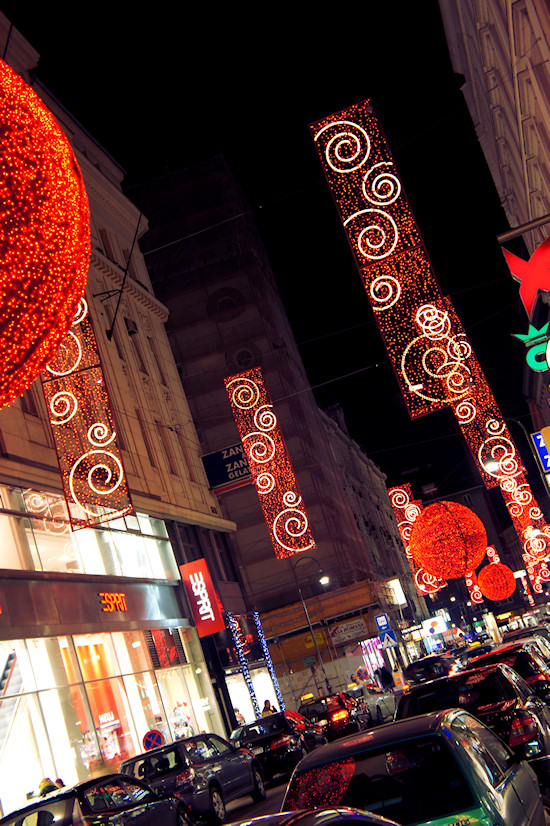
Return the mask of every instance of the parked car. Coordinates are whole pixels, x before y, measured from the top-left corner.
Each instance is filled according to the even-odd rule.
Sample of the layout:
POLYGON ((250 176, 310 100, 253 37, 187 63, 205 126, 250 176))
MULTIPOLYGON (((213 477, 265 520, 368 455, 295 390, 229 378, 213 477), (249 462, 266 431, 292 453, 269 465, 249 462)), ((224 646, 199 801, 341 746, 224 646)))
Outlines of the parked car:
POLYGON ((296 712, 285 711, 257 719, 253 722, 235 729, 229 738, 236 748, 247 747, 257 758, 267 781, 277 774, 290 772, 303 756, 318 745, 327 742, 322 727, 312 724, 296 712))
POLYGON ((504 663, 512 668, 544 699, 550 699, 550 668, 539 652, 538 646, 528 642, 519 642, 500 646, 488 654, 477 657, 471 661, 471 667, 500 663, 504 663))
POLYGON ((349 694, 357 700, 362 701, 369 711, 372 720, 378 723, 382 723, 388 718, 393 717, 395 711, 397 699, 393 692, 380 689, 379 687, 371 683, 368 683, 349 690, 349 694))
POLYGON ((493 642, 485 642, 481 643, 474 643, 464 648, 456 655, 464 668, 467 668, 474 658, 483 654, 488 653, 493 650, 497 645, 493 642))
POLYGON ((145 779, 153 788, 162 792, 176 794, 184 800, 193 818, 205 818, 215 824, 224 822, 226 818, 225 803, 249 793, 256 803, 266 798, 263 773, 258 758, 247 749, 241 749, 215 734, 208 733, 179 740, 128 759, 121 764, 121 771, 133 776, 145 779))
POLYGON ((534 771, 526 761, 519 761, 496 735, 465 710, 454 709, 419 716, 390 723, 320 747, 303 759, 293 772, 281 810, 298 810, 306 806, 349 806, 386 816, 406 826, 414 825, 446 826, 450 824, 491 824, 495 826, 544 826, 545 816, 541 794, 534 771))
POLYGON ((539 625, 535 626, 530 626, 523 628, 504 632, 502 640, 503 643, 521 640, 526 637, 531 637, 536 635, 540 635, 550 643, 550 631, 546 625, 539 625))
POLYGON ((335 809, 325 808, 306 809, 298 812, 294 811, 270 814, 234 823, 233 826, 398 826, 390 820, 372 813, 345 807, 335 809))
POLYGON ((332 695, 307 701, 299 707, 298 712, 312 723, 321 723, 324 727, 324 731, 328 741, 345 735, 363 730, 372 722, 369 711, 351 696, 343 692, 338 692, 332 695))
POLYGON ((53 823, 57 826, 105 826, 111 824, 118 826, 125 821, 133 826, 149 826, 157 821, 165 826, 178 826, 189 823, 184 803, 169 795, 161 796, 143 781, 121 774, 109 774, 68 787, 35 799, 26 806, 0 819, 1 826, 48 826, 53 823))
POLYGON ((419 659, 406 666, 403 671, 404 687, 405 691, 410 686, 445 676, 451 673, 456 673, 462 666, 459 659, 452 655, 441 654, 439 655, 430 655, 419 659))
POLYGON ((524 680, 515 671, 505 664, 497 664, 463 671, 454 675, 413 687, 400 698, 395 717, 398 720, 429 712, 457 707, 463 708, 475 716, 503 740, 519 759, 529 759, 543 755, 550 755, 550 706, 537 696, 524 680))
POLYGON ((540 654, 546 663, 550 665, 550 643, 546 639, 546 638, 540 635, 535 635, 533 636, 520 638, 522 639, 517 641, 523 644, 529 643, 535 645, 540 654))

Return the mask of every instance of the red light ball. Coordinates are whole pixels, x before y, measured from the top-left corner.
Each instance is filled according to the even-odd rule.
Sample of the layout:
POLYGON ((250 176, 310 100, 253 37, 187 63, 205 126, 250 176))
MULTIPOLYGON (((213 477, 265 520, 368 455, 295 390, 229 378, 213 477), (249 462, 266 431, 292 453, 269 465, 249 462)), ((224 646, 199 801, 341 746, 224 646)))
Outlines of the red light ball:
POLYGON ((486 531, 479 517, 465 506, 454 502, 441 501, 425 507, 413 524, 410 540, 410 550, 417 564, 434 576, 443 579, 458 578, 479 565, 485 554, 487 546, 486 531))
POLYGON ((514 575, 511 569, 507 566, 501 563, 494 563, 488 565, 481 569, 478 575, 478 585, 483 595, 491 601, 498 601, 506 599, 513 593, 516 587, 516 583, 514 575))
POLYGON ((7 404, 23 392, 53 358, 70 327, 85 287, 90 254, 89 206, 81 173, 69 143, 54 117, 37 95, 6 63, 0 60, 0 407, 7 404))

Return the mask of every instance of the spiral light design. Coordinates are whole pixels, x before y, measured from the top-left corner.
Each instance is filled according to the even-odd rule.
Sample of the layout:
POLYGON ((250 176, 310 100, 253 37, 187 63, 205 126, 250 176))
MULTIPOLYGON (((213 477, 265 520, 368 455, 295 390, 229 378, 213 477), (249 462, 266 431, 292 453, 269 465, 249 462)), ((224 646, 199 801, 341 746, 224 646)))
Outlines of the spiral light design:
POLYGON ((329 136, 326 142, 325 153, 326 162, 335 172, 344 173, 354 172, 364 164, 370 155, 370 141, 367 131, 354 122, 344 120, 334 122, 320 129, 315 136, 315 141, 317 141, 328 132, 329 136))

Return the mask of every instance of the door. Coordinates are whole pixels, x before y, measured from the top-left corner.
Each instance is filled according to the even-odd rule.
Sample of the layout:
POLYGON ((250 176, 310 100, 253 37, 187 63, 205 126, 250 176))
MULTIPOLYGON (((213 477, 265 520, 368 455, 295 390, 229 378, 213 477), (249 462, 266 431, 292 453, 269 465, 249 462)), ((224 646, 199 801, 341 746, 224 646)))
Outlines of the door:
POLYGON ((244 752, 234 748, 231 744, 216 735, 209 735, 209 740, 213 749, 215 749, 220 759, 223 763, 223 773, 227 780, 227 788, 230 789, 230 797, 226 795, 226 799, 232 799, 251 792, 254 784, 254 780, 251 765, 252 761, 250 756, 244 752))

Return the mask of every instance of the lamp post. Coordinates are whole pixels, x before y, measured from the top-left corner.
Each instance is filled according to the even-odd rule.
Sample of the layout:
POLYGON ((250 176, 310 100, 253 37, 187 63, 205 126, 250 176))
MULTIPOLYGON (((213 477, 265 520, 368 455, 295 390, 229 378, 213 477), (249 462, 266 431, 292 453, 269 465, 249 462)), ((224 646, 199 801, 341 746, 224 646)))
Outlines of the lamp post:
POLYGON ((333 692, 327 675, 324 666, 320 651, 317 642, 305 600, 296 575, 296 569, 301 561, 313 561, 318 567, 320 576, 318 580, 321 585, 326 586, 330 580, 328 576, 323 573, 321 566, 317 559, 313 557, 301 557, 293 563, 291 560, 290 565, 295 584, 301 601, 304 612, 316 652, 319 663, 325 682, 327 693, 329 695, 333 692))

